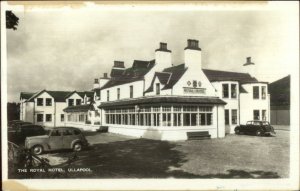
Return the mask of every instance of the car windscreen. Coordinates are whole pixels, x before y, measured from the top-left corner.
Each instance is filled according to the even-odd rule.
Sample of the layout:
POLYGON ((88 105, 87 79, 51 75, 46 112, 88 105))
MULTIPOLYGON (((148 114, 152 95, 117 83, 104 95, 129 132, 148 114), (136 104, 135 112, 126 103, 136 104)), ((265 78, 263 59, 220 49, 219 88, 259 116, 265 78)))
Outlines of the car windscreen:
POLYGON ((262 125, 270 125, 269 122, 262 122, 262 125))

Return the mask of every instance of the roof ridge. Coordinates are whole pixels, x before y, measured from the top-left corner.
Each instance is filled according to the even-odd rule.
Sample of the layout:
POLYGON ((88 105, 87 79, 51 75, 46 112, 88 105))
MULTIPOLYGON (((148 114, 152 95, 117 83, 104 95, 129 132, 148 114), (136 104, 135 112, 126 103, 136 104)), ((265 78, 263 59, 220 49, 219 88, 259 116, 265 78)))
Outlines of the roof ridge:
POLYGON ((251 74, 244 72, 237 72, 227 71, 221 70, 207 69, 201 69, 203 70, 210 71, 223 72, 232 73, 243 74, 247 74, 251 76, 251 74))

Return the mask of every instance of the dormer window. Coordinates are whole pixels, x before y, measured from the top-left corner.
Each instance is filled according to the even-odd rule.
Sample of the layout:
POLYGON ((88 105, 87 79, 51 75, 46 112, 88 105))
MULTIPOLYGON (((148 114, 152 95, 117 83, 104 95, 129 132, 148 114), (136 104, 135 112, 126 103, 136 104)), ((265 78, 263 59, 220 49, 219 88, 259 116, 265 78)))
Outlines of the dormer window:
POLYGON ((81 105, 81 99, 76 99, 76 105, 81 105))
POLYGON ((237 85, 235 84, 231 84, 231 98, 237 98, 237 85))
POLYGON ((160 83, 156 83, 156 95, 160 95, 160 83))
POLYGON ((259 99, 259 86, 253 86, 253 99, 259 99))

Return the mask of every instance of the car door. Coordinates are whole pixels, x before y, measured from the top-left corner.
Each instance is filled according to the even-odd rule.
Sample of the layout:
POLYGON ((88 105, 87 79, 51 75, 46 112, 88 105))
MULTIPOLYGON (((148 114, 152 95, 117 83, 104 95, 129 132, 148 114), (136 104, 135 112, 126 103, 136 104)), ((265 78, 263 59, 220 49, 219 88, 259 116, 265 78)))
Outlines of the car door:
POLYGON ((49 137, 49 141, 48 143, 50 147, 51 150, 55 150, 62 149, 63 147, 63 140, 62 131, 58 129, 53 129, 55 130, 52 130, 49 137))
POLYGON ((72 142, 75 138, 75 137, 74 133, 72 129, 64 129, 63 132, 63 148, 65 149, 69 149, 71 148, 71 144, 72 142))

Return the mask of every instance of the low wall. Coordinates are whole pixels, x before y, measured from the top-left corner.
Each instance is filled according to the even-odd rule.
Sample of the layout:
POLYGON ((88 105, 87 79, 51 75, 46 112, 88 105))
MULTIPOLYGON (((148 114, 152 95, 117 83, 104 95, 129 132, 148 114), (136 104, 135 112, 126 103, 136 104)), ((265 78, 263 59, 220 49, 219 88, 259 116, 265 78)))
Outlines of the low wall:
POLYGON ((216 138, 218 137, 217 133, 217 129, 214 127, 158 127, 136 126, 128 126, 108 125, 108 132, 113 133, 142 138, 161 140, 168 140, 172 141, 187 140, 187 132, 208 131, 211 136, 211 138, 216 138))
POLYGON ((100 127, 100 125, 96 125, 81 123, 68 122, 64 124, 66 125, 65 126, 75 127, 85 131, 95 131, 99 129, 100 127))

